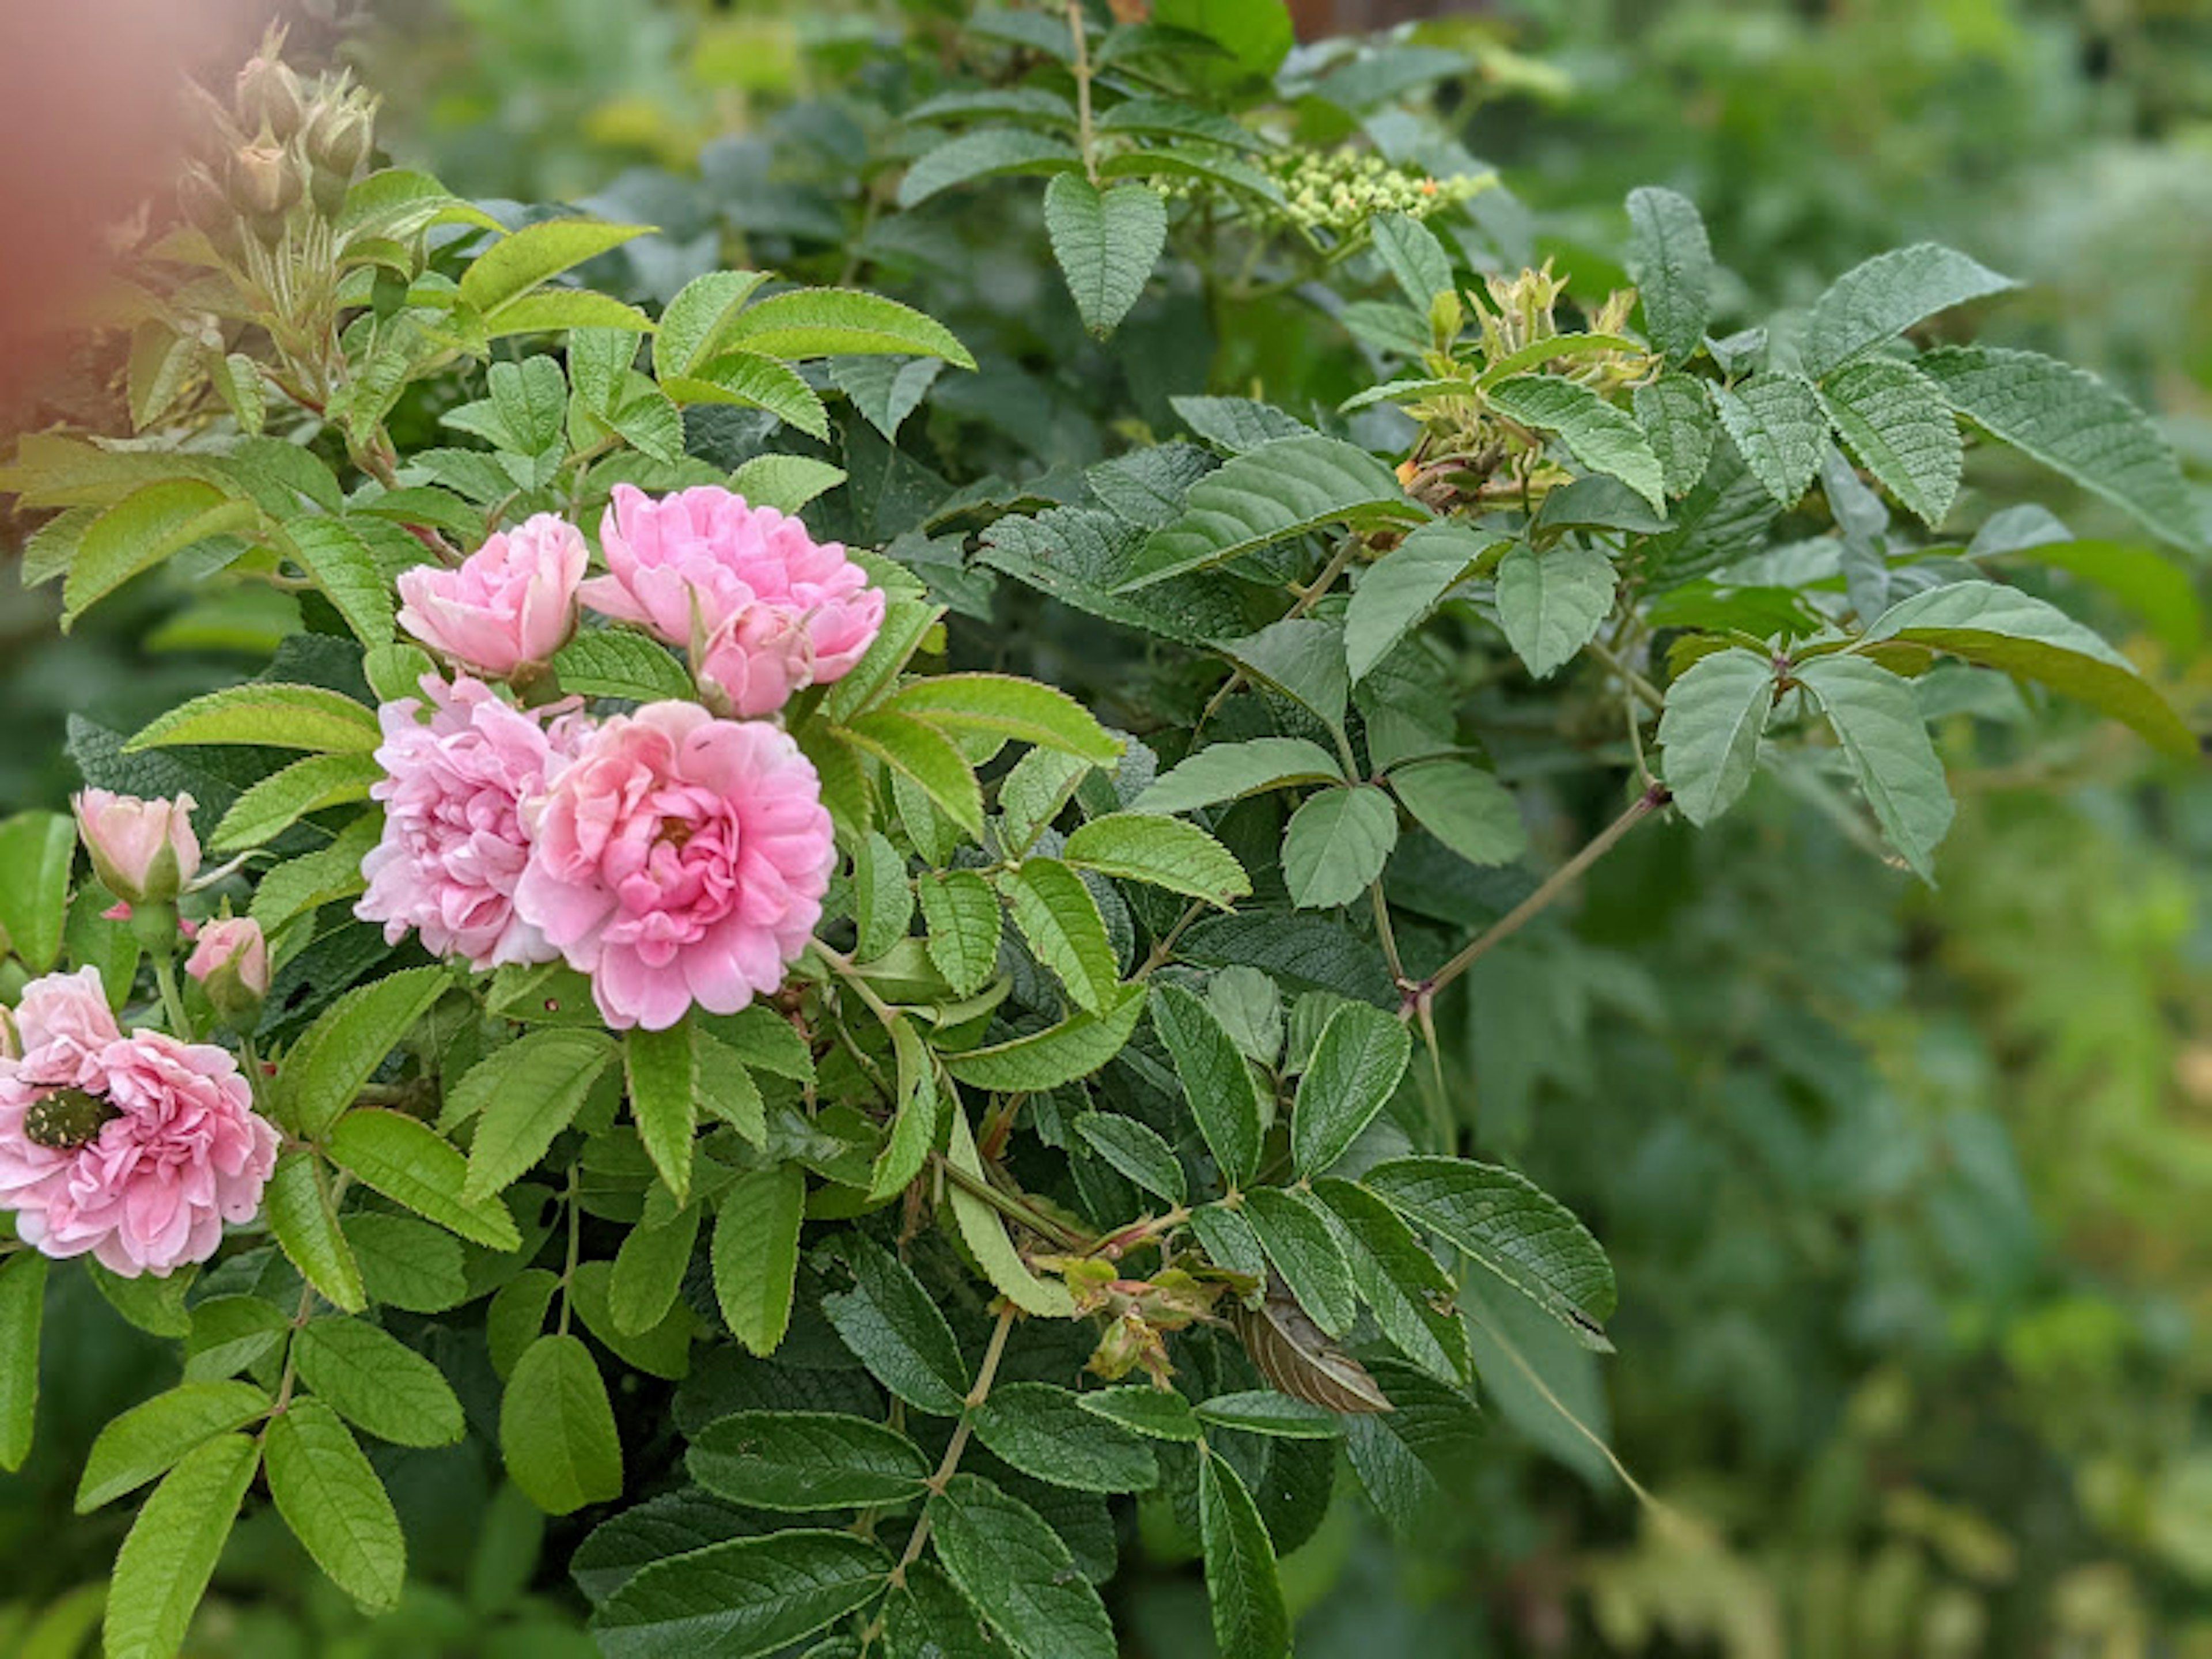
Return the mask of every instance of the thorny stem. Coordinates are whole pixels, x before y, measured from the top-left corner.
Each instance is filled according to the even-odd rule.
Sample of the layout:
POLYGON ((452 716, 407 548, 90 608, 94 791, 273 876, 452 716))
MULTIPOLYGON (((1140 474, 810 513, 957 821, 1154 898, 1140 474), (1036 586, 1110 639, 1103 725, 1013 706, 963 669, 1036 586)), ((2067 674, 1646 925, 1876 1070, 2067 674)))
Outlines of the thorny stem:
POLYGON ((1654 783, 1625 811, 1522 902, 1430 977, 1408 988, 1399 1012, 1401 1021, 1415 1018, 1438 992, 1558 899, 1641 820, 1667 805, 1674 797, 1663 784, 1654 783))
MULTIPOLYGON (((956 1472, 969 1438, 974 1414, 987 1401, 1018 1311, 1011 1303, 1003 1302, 974 1385, 963 1401, 964 1410, 937 1469, 926 1483, 932 1498, 942 1496, 956 1472)), ((930 1534, 930 1513, 927 1503, 917 1519, 900 1559, 888 1577, 893 1589, 904 1585, 906 1571, 917 1560, 930 1534)), ((873 1627, 863 1639, 863 1648, 871 1644, 878 1632, 873 1627)))

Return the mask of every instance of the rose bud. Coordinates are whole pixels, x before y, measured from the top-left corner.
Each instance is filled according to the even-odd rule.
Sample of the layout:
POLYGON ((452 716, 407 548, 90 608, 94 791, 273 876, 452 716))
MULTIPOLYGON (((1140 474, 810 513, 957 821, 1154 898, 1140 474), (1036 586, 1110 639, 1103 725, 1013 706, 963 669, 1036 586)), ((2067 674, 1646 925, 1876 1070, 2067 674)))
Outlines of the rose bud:
POLYGON ((506 678, 547 660, 567 641, 575 626, 577 594, 590 554, 580 531, 555 514, 541 513, 510 532, 494 534, 456 569, 420 565, 401 574, 397 583, 403 604, 397 620, 406 631, 463 668, 489 678, 506 678))
POLYGON ((189 817, 196 804, 188 793, 170 799, 142 799, 91 787, 71 798, 82 839, 101 881, 128 905, 172 902, 198 871, 201 851, 189 817))
POLYGON ((204 924, 185 970, 202 986, 216 1011, 232 1024, 249 1024, 257 1017, 270 987, 270 965, 265 936, 260 926, 249 917, 227 917, 204 924))

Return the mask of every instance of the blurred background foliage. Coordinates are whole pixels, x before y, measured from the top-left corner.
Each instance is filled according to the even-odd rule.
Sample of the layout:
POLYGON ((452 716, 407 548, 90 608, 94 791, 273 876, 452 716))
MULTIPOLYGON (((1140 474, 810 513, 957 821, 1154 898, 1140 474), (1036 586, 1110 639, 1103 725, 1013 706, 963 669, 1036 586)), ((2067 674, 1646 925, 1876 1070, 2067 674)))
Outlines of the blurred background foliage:
MULTIPOLYGON (((1620 1269, 1620 1355, 1602 1364, 1527 1332, 1531 1369, 1489 1355, 1490 1441, 1419 1540, 1391 1540, 1348 1496, 1285 1566, 1307 1656, 2130 1658, 2212 1653, 2212 783, 2106 726, 2007 697, 1960 709, 1943 733, 1963 803, 1932 891, 1876 866, 1812 778, 1775 777, 1714 832, 1647 831, 1601 866, 1581 899, 1484 962, 1454 1012, 1452 1097, 1480 1150, 1519 1164, 1589 1220, 1620 1269)), ((1501 264, 1551 256, 1589 293, 1619 281, 1623 191, 1662 181, 1700 203, 1743 313, 1808 300, 1834 273, 1877 249, 1935 236, 2033 283, 1985 331, 2093 365, 2154 408, 2200 476, 2212 467, 2212 7, 2188 0, 1524 0, 1407 24, 1386 52, 1309 46, 1290 72, 1357 70, 1373 94, 1300 102, 1302 137, 1414 143, 1402 103, 1426 106, 1510 191, 1477 201, 1480 235, 1501 264)), ((928 307, 975 347, 981 373, 943 379, 895 442, 852 422, 826 528, 929 562, 958 599, 957 557, 915 528, 950 487, 995 477, 1042 495, 1177 391, 1245 389, 1327 404, 1361 383, 1340 337, 1301 325, 1291 299, 1212 318, 1195 283, 1159 283, 1108 356, 1086 343, 1044 257, 1030 191, 891 214, 883 177, 955 7, 619 0, 390 0, 363 16, 301 21, 385 93, 391 149, 478 198, 574 204, 661 227, 593 276, 653 301, 722 262, 871 284, 928 307)), ((232 1550, 195 1652, 229 1656, 588 1653, 562 1567, 578 1535, 501 1492, 495 1462, 463 1449, 392 1458, 419 1580, 399 1614, 364 1625, 267 1528, 232 1550)), ((53 636, 49 596, 0 583, 0 810, 62 796, 62 717, 87 709, 125 729, 189 689, 251 672, 296 619, 208 606, 155 581, 66 641, 53 636)), ((39 1452, 1 1496, 0 1650, 52 1659, 79 1650, 119 1522, 59 1522, 85 1444, 107 1414, 147 1392, 148 1345, 71 1274, 58 1280, 39 1452)), ((2197 613, 2202 572, 2140 580, 2040 580, 2124 637, 2204 726, 2212 695, 2197 613)), ((961 651, 1013 659, 1137 721, 1115 644, 1014 592, 969 594, 961 651)), ((1212 1650, 1195 1566, 1161 1544, 1110 1589, 1148 1656, 1199 1659, 1212 1650)), ((1487 738, 1535 812, 1540 863, 1564 857, 1601 785, 1516 755, 1510 702, 1487 738)), ((1406 902, 1462 937, 1498 899, 1408 879, 1406 902)), ((691 436, 732 465, 762 436, 738 418, 691 436)), ((457 1340, 440 1362, 489 1411, 489 1370, 457 1340)))

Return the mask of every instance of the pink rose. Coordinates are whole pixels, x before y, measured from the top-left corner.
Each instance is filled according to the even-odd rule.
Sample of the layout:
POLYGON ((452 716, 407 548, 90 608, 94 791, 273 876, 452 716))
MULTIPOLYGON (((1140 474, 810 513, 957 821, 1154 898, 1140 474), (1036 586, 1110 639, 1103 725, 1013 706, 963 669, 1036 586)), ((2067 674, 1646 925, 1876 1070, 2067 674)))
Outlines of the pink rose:
POLYGON ((397 580, 403 604, 397 620, 409 633, 463 668, 491 678, 507 678, 526 665, 545 662, 567 641, 575 624, 577 590, 588 562, 588 548, 580 531, 555 514, 541 513, 509 532, 495 533, 453 570, 426 565, 406 569, 397 580))
POLYGON ((449 686, 429 676, 422 683, 435 709, 427 725, 416 718, 423 706, 411 697, 385 704, 379 712, 385 738, 375 757, 388 775, 370 790, 386 809, 382 839, 362 863, 368 890, 355 908, 362 919, 384 922, 386 941, 396 943, 412 927, 435 955, 460 954, 479 970, 504 963, 551 961, 559 952, 516 914, 512 902, 529 849, 519 809, 525 799, 543 790, 550 769, 562 762, 580 733, 582 721, 566 716, 545 726, 542 714, 515 710, 480 681, 462 678, 449 686))
POLYGON ((185 971, 203 986, 216 1009, 227 1018, 249 1018, 266 998, 270 977, 266 939, 260 925, 249 917, 226 917, 208 922, 198 931, 195 947, 185 963, 185 971))
POLYGON ((71 799, 82 836, 101 881, 126 904, 163 903, 173 901, 198 870, 201 854, 189 817, 197 804, 190 794, 147 800, 89 787, 71 799))
POLYGON ((767 724, 717 720, 694 704, 664 701, 604 723, 525 814, 532 837, 528 863, 515 892, 515 908, 579 969, 592 975, 598 1006, 610 1026, 663 1030, 678 1022, 694 1001, 712 1012, 732 1013, 782 984, 785 967, 804 950, 817 921, 836 854, 815 769, 787 735, 767 724))
POLYGON ((0 1076, 14 1075, 40 1085, 85 1089, 100 1076, 99 1056, 107 1045, 122 1036, 106 998, 99 969, 88 966, 72 975, 50 974, 27 984, 10 1020, 15 1037, 0 1057, 0 1076))
POLYGON ((729 699, 731 712, 750 718, 773 714, 799 689, 836 680, 855 665, 882 627, 886 598, 838 544, 817 544, 799 520, 715 486, 696 486, 654 501, 631 485, 617 484, 601 526, 601 546, 610 574, 582 584, 582 603, 611 617, 647 627, 671 645, 690 649, 697 629, 700 673, 729 699))
MULTIPOLYGON (((220 1243, 223 1223, 251 1220, 277 1157, 278 1135, 252 1109, 249 1085, 229 1054, 214 1046, 186 1044, 162 1033, 144 1030, 104 1044, 91 1073, 58 1090, 31 1060, 0 1060, 0 1207, 14 1209, 19 1236, 52 1258, 89 1254, 120 1276, 166 1275, 179 1265, 210 1258, 220 1243)), ((73 1002, 74 1016, 89 1012, 73 1002)))

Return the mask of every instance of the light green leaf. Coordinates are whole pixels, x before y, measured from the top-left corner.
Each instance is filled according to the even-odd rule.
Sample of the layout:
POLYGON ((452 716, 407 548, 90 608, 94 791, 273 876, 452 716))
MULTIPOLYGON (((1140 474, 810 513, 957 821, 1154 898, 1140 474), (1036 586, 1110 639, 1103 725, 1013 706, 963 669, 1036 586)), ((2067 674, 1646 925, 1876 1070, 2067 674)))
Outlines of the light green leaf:
POLYGON ((905 857, 879 832, 871 830, 855 848, 853 879, 853 911, 858 931, 857 960, 872 962, 905 938, 915 903, 914 884, 908 875, 905 857))
POLYGON ((1102 337, 1111 332, 1139 297, 1166 240, 1167 216, 1164 202, 1157 191, 1139 183, 1100 190, 1078 172, 1067 171, 1053 177, 1044 196, 1044 216, 1052 246, 1085 327, 1102 337))
POLYGON ((550 277, 647 232, 647 227, 613 225, 577 219, 557 219, 529 225, 505 237, 478 256, 461 276, 459 298, 488 318, 550 277))
POLYGON ((1486 396, 1493 409, 1514 421, 1557 434, 1577 460, 1590 471, 1619 478, 1648 502, 1655 512, 1664 513, 1664 483, 1660 464, 1634 415, 1604 400, 1581 383, 1551 376, 1516 375, 1489 387, 1486 396))
POLYGON ((1911 366, 1882 358, 1868 358, 1849 363, 1827 377, 1820 386, 1820 399, 1837 430, 1853 453, 1899 501, 1933 529, 1949 510, 1960 482, 1963 450, 1957 427, 1942 389, 1911 366))
POLYGON ((886 1582, 890 1564, 878 1546, 847 1531, 788 1529, 713 1544, 647 1565, 609 1596, 592 1616, 592 1632, 606 1659, 757 1659, 777 1654, 877 1598, 886 1582))
POLYGON ((1409 1027, 1395 1017, 1364 1003, 1345 1003, 1328 1018, 1300 1082, 1291 1121, 1292 1148, 1299 1174, 1308 1179, 1325 1172, 1340 1158, 1395 1092, 1409 1061, 1412 1046, 1409 1027))
POLYGON ((175 1659, 261 1459, 256 1442, 234 1433, 208 1441, 185 1455, 143 1506, 117 1556, 105 1613, 103 1643, 108 1659, 175 1659))
MULTIPOLYGON (((285 536, 301 565, 365 646, 374 647, 391 642, 395 627, 391 582, 376 552, 359 528, 342 518, 300 517, 285 525, 285 536)), ((390 527, 374 523, 371 527, 381 530, 390 527)))
POLYGON ((283 1058, 276 1085, 275 1112, 280 1122, 313 1139, 326 1136, 371 1076, 453 982, 452 974, 442 966, 406 969, 345 993, 318 1018, 283 1058))
POLYGON ((1390 467, 1365 450, 1334 439, 1314 434, 1279 438, 1237 456, 1194 484, 1176 521, 1151 534, 1138 552, 1121 590, 1132 590, 1229 561, 1335 522, 1365 529, 1391 523, 1419 523, 1427 514, 1406 496, 1390 467))
POLYGON ((630 1334, 641 1334, 659 1325, 673 1308, 691 1261, 702 1218, 702 1205, 696 1201, 679 1208, 672 1218, 657 1222, 642 1221, 630 1231, 617 1254, 607 1289, 610 1316, 617 1328, 630 1334))
POLYGON ((696 695, 689 671, 665 647, 641 634, 621 628, 601 628, 580 632, 555 654, 552 665, 564 692, 586 696, 612 696, 644 702, 669 699, 691 701, 696 695))
POLYGON ((397 1603, 404 1581, 405 1549, 398 1519, 383 1484, 344 1425, 328 1410, 313 1400, 297 1401, 270 1423, 264 1447, 270 1495, 287 1525, 331 1579, 369 1612, 387 1609, 397 1603))
POLYGON ((1390 796, 1375 786, 1364 784, 1316 792, 1292 816, 1283 842, 1282 870, 1292 903, 1299 908, 1327 908, 1350 902, 1380 875, 1399 835, 1396 807, 1390 796))
POLYGON ((880 711, 854 717, 842 729, 852 742, 916 784, 957 825, 979 840, 982 832, 981 795, 974 770, 956 745, 933 726, 908 715, 880 711))
POLYGON ((1256 1176, 1262 1149, 1266 1117, 1256 1080, 1228 1030, 1205 1001, 1182 986, 1155 981, 1149 994, 1152 1021, 1175 1066, 1185 1098, 1227 1184, 1239 1187, 1256 1176))
POLYGON ((1122 754, 1122 742, 1106 732, 1089 712, 1063 692, 1034 681, 999 674, 972 672, 931 676, 908 683, 879 706, 884 712, 921 720, 952 732, 969 732, 1004 737, 1056 750, 1101 766, 1113 766, 1122 754))
POLYGON ((685 1460, 693 1479, 713 1493, 748 1507, 779 1512, 798 1512, 902 1504, 922 1494, 932 1465, 915 1443, 884 1425, 844 1414, 817 1412, 748 1411, 717 1419, 694 1437, 685 1460))
POLYGON ((328 1149, 331 1158, 375 1191, 471 1241, 497 1251, 519 1249, 520 1237, 507 1211, 495 1200, 471 1200, 464 1195, 468 1170, 462 1154, 418 1120, 384 1108, 356 1108, 341 1117, 329 1137, 328 1149))
POLYGON ((1914 872, 1932 883, 1931 854, 1949 828, 1955 806, 1908 682, 1867 659, 1841 655, 1820 658, 1798 665, 1794 676, 1822 708, 1885 836, 1914 872))
POLYGON ((1658 186, 1634 189, 1626 198, 1632 234, 1627 265, 1641 301, 1647 332, 1655 349, 1677 363, 1692 356, 1701 344, 1709 313, 1712 259, 1705 228, 1696 205, 1679 193, 1658 186))
POLYGON ((691 279, 666 305, 653 342, 653 365, 656 378, 664 382, 686 374, 696 363, 709 360, 720 349, 726 328, 768 276, 766 272, 716 270, 691 279))
POLYGON ((1199 1471, 1199 1512, 1206 1584, 1215 1638, 1222 1653, 1240 1659, 1286 1659, 1291 1650, 1291 1625, 1279 1577, 1273 1543, 1257 1507, 1234 1468, 1209 1449, 1201 1457, 1199 1471))
POLYGON ((1015 126, 979 129, 947 140, 923 154, 909 167, 899 186, 896 201, 902 210, 908 210, 945 191, 974 180, 1012 173, 1066 172, 1079 166, 1076 152, 1061 139, 1015 126))
POLYGON ((1536 678, 1546 678, 1575 656, 1596 634, 1612 611, 1617 574, 1603 548, 1569 538, 1540 553, 1525 544, 1511 547, 1498 567, 1496 595, 1501 623, 1513 648, 1536 678))
POLYGON ((805 1195, 805 1172, 795 1164, 746 1172, 732 1183, 719 1203, 712 1245, 712 1264, 717 1302, 733 1335, 753 1354, 771 1354, 782 1340, 790 1317, 805 1195))
POLYGON ((840 1249, 854 1273, 854 1287, 823 1297, 823 1312, 848 1348, 887 1389, 914 1409, 940 1418, 960 1416, 971 1381, 956 1341, 941 1310, 904 1264, 881 1246, 860 1234, 845 1238, 840 1249))
POLYGON ((796 514, 815 498, 846 482, 845 471, 813 457, 787 454, 765 454, 754 457, 739 466, 729 480, 729 488, 753 505, 773 507, 789 514, 796 514))
POLYGON ((726 325, 724 344, 786 361, 845 355, 905 355, 939 357, 963 369, 976 367, 971 355, 946 328, 916 310, 875 295, 842 289, 806 288, 783 292, 744 308, 726 325))
POLYGON ((308 813, 335 805, 368 799, 370 787, 383 777, 383 769, 372 757, 358 753, 309 756, 255 783, 238 797, 212 833, 208 845, 212 852, 228 853, 266 843, 308 813))
POLYGON ((896 1061, 897 1103, 889 1136, 872 1172, 867 1193, 871 1200, 888 1199, 904 1189, 921 1173, 943 1132, 945 1115, 931 1056, 910 1021, 902 1016, 890 1026, 896 1061))
MULTIPOLYGON (((1073 1318, 1076 1313, 1073 1300, 1064 1284, 1040 1277, 1031 1270, 1016 1249, 998 1212, 962 1185, 953 1184, 947 1190, 955 1224, 977 1263, 994 1287, 1013 1304, 1031 1316, 1050 1318, 1073 1318)), ((964 1111, 956 1101, 951 1114, 946 1160, 952 1167, 978 1182, 987 1179, 964 1111)))
POLYGON ((1778 503, 1786 508, 1795 507, 1807 491, 1827 441, 1829 421, 1814 386, 1800 375, 1781 374, 1764 376, 1734 392, 1714 384, 1708 388, 1719 417, 1749 470, 1778 503))
POLYGON ((1218 647, 1252 680, 1298 703, 1333 730, 1342 727, 1349 692, 1342 623, 1334 619, 1285 617, 1253 634, 1218 647))
POLYGON ((1030 858, 1000 880, 1015 923, 1036 957, 1060 980, 1076 1005, 1094 1014, 1103 1014, 1116 1000, 1120 988, 1118 958, 1096 901, 1080 876, 1065 864, 1049 858, 1030 858))
POLYGON ((1425 226, 1402 212, 1376 214, 1368 223, 1374 250, 1418 313, 1425 317, 1437 295, 1453 288, 1451 260, 1440 240, 1425 226))
POLYGON ((1755 771, 1762 733, 1775 702, 1776 669, 1767 658, 1746 649, 1733 648, 1702 657, 1669 686, 1656 737, 1664 752, 1664 775, 1675 805, 1691 823, 1702 826, 1720 816, 1741 797, 1755 771))
POLYGON ((1510 863, 1522 856, 1528 846, 1527 830, 1514 796, 1493 775, 1466 761, 1444 757, 1396 767, 1389 775, 1389 787, 1419 824, 1450 850, 1474 865, 1487 866, 1510 863))
POLYGON ((1471 574, 1500 541, 1498 536, 1455 521, 1440 520, 1419 526, 1361 574, 1346 609, 1344 641, 1348 669, 1352 681, 1362 681, 1432 610, 1457 583, 1471 574))
POLYGON ((1866 348, 1881 343, 1936 313, 1967 301, 2016 287, 2015 282, 1946 246, 1925 242, 1874 257, 1839 277, 1817 301, 1811 316, 1804 355, 1808 371, 1820 376, 1866 348))
POLYGON ((1239 743, 1214 744, 1199 750, 1158 778, 1135 799, 1133 811, 1164 815, 1180 813, 1294 783, 1339 782, 1342 776, 1339 763, 1325 750, 1307 739, 1292 738, 1260 738, 1239 743))
POLYGON ((763 409, 810 435, 826 439, 829 428, 828 411, 820 397, 802 376, 782 362, 754 350, 726 351, 694 367, 684 375, 662 380, 666 394, 678 404, 727 404, 763 409))
POLYGON ((426 1448, 453 1443, 461 1439, 466 1427, 459 1398, 434 1364, 383 1330, 357 1319, 324 1318, 312 1321, 295 1337, 294 1355, 302 1382, 332 1408, 368 1433, 397 1444, 426 1448))
POLYGON ((1310 1194, 1293 1188, 1261 1187, 1245 1194, 1243 1211, 1267 1257, 1305 1313, 1330 1337, 1344 1336, 1358 1316, 1357 1291, 1331 1219, 1310 1194))
POLYGON ((541 1509, 553 1515, 566 1515, 591 1504, 611 1501, 622 1493, 623 1473, 621 1446, 603 1377, 584 1342, 573 1335, 538 1336, 522 1353, 506 1384, 501 1407, 500 1441, 508 1477, 541 1509))
POLYGON ((1065 1541, 1036 1512, 974 1474, 960 1474, 929 1507, 939 1559, 963 1594, 1021 1659, 1115 1659, 1117 1650, 1110 1620, 1097 1591, 1078 1570, 1065 1541))
POLYGON ((1042 1382, 1000 1382, 969 1418, 976 1439, 1014 1468, 1053 1486, 1102 1494, 1147 1491, 1159 1481, 1159 1470, 1153 1449, 1136 1435, 1084 1409, 1076 1393, 1042 1382))
POLYGON ((317 687, 254 681, 208 694, 179 706, 152 721, 124 745, 126 753, 156 746, 232 744, 328 752, 370 753, 382 739, 374 711, 342 694, 317 687))
POLYGON ((1085 1144, 1117 1170, 1140 1187, 1172 1204, 1182 1204, 1188 1195, 1182 1163, 1158 1134, 1137 1120, 1110 1112, 1089 1111, 1074 1119, 1074 1127, 1085 1144))
POLYGON ((353 1249, 368 1297, 377 1304, 418 1313, 444 1313, 470 1298, 461 1243, 449 1233, 412 1218, 363 1211, 346 1216, 341 1227, 345 1241, 353 1249))
POLYGON ((260 1419, 270 1412, 270 1398, 264 1390, 242 1382, 185 1382, 126 1411, 105 1425, 88 1454, 75 1498, 76 1513, 83 1515, 158 1478, 201 1443, 260 1419))
POLYGON ((543 1028, 528 1032, 469 1069, 448 1091, 445 1123, 480 1118, 470 1149, 464 1197, 472 1201, 491 1198, 532 1170, 574 1117, 615 1053, 613 1044, 600 1032, 574 1028, 543 1028))
POLYGON ((688 1200, 691 1176, 698 1085, 698 1069, 692 1023, 688 1017, 662 1031, 635 1028, 624 1034, 623 1062, 631 1113, 647 1154, 665 1185, 679 1206, 688 1200))
POLYGON ((39 1391, 40 1338, 49 1259, 35 1252, 23 1251, 0 1263, 0 1469, 11 1473, 21 1468, 33 1443, 39 1391))
POLYGON ((642 312, 607 295, 578 289, 532 292, 504 303, 485 320, 485 338, 495 339, 522 333, 575 330, 617 330, 638 333, 649 331, 653 325, 642 312))
POLYGON ((154 568, 187 546, 210 537, 242 530, 257 521, 259 511, 252 501, 234 498, 201 479, 179 477, 146 483, 107 508, 82 529, 64 580, 63 623, 64 632, 85 610, 133 578, 154 568))
POLYGON ((309 1151, 289 1151, 282 1154, 264 1194, 264 1213, 272 1233, 288 1259, 327 1301, 349 1312, 359 1313, 368 1305, 362 1271, 333 1210, 319 1157, 309 1151))
POLYGON ((53 969, 58 959, 68 916, 70 884, 78 838, 75 821, 67 814, 35 811, 18 814, 0 823, 0 933, 10 951, 34 975, 53 969))
POLYGON ((973 871, 927 872, 917 880, 920 903, 927 931, 927 954, 932 963, 945 976, 956 995, 963 999, 977 993, 995 974, 1001 929, 1000 900, 986 878, 973 871))
POLYGON ((1637 388, 1633 395, 1634 411, 1661 465, 1668 497, 1680 497, 1692 489, 1703 476, 1712 449, 1715 425, 1714 411, 1699 381, 1680 376, 1668 376, 1637 388))
POLYGON ((1000 1092, 1033 1092, 1058 1087, 1097 1071, 1126 1044, 1145 1004, 1142 994, 1132 988, 1098 1015, 1081 1012, 1057 1025, 1000 1043, 940 1056, 946 1070, 958 1081, 982 1090, 1000 1092))

